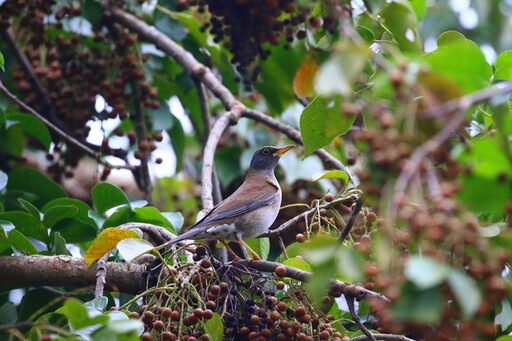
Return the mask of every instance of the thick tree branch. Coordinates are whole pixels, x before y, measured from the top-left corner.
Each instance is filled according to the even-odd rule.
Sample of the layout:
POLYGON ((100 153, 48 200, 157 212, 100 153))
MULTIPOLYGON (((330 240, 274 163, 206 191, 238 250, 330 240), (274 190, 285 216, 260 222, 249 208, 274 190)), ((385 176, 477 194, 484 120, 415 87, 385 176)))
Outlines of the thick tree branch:
POLYGON ((42 115, 29 106, 19 99, 8 90, 0 80, 0 88, 10 99, 24 110, 29 113, 36 117, 44 123, 48 128, 56 133, 62 137, 67 141, 85 152, 91 157, 101 164, 107 167, 114 169, 131 169, 134 167, 127 165, 123 166, 117 165, 113 165, 108 162, 102 158, 100 154, 95 151, 72 136, 68 134, 61 129, 55 125, 42 115))
POLYGON ((104 9, 110 12, 112 19, 136 33, 141 37, 155 44, 157 48, 168 54, 184 67, 191 76, 197 78, 222 101, 223 105, 229 110, 240 104, 233 95, 217 78, 211 70, 196 60, 193 55, 157 29, 147 24, 133 15, 124 11, 121 9, 110 5, 110 1, 102 0, 102 5, 104 9))
MULTIPOLYGON (((96 267, 87 268, 84 257, 74 257, 61 255, 57 256, 46 256, 36 255, 34 256, 8 256, 0 257, 0 285, 6 285, 22 287, 25 286, 53 286, 60 287, 64 286, 75 287, 79 287, 94 286, 96 282, 96 267)), ((117 289, 122 292, 136 294, 140 289, 141 278, 142 272, 146 269, 144 265, 132 264, 129 268, 126 263, 115 263, 111 262, 106 264, 107 271, 106 280, 106 285, 111 288, 117 289)))
MULTIPOLYGON (((219 98, 227 109, 236 112, 240 111, 241 115, 261 122, 272 128, 282 132, 295 142, 301 144, 300 132, 293 128, 263 113, 247 108, 233 96, 229 90, 221 83, 209 68, 199 62, 186 50, 164 34, 132 15, 114 6, 110 6, 109 2, 104 0, 103 3, 104 8, 110 11, 113 19, 141 36, 154 44, 158 48, 171 56, 186 69, 191 76, 198 79, 218 98, 219 98)), ((342 170, 349 174, 345 166, 339 161, 323 150, 320 150, 315 153, 321 158, 324 163, 342 170)))
MULTIPOLYGON (((358 299, 383 301, 387 303, 390 302, 388 298, 383 295, 354 284, 333 279, 331 279, 331 289, 337 290, 344 294, 349 294, 358 299)), ((278 266, 284 266, 286 269, 286 277, 301 281, 307 281, 311 277, 312 273, 292 267, 286 266, 280 263, 261 260, 254 260, 245 263, 246 266, 264 272, 274 272, 278 266)))

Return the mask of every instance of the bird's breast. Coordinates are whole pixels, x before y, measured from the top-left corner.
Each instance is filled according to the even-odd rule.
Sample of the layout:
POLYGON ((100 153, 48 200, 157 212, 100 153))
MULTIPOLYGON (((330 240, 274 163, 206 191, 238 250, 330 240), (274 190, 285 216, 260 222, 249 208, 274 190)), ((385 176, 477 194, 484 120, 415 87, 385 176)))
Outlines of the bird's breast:
POLYGON ((245 214, 237 219, 235 223, 238 231, 241 231, 241 235, 242 239, 247 240, 255 238, 268 230, 275 220, 279 212, 279 209, 281 205, 281 192, 279 189, 276 193, 276 200, 270 205, 265 206, 251 212, 245 214))

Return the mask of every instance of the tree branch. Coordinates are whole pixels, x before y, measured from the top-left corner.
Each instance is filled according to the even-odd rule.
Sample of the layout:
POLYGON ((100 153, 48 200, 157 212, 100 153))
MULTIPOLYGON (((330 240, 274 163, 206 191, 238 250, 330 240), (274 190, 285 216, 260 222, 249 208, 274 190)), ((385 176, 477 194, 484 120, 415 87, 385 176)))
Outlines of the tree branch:
POLYGON ((340 235, 339 238, 340 241, 343 242, 350 232, 352 228, 363 205, 363 200, 360 196, 357 200, 355 205, 340 235))
POLYGON ((68 134, 54 124, 42 115, 29 106, 19 99, 8 90, 0 80, 0 88, 10 99, 24 110, 29 113, 36 117, 40 120, 50 129, 62 137, 67 141, 85 152, 94 159, 101 164, 107 167, 114 169, 131 169, 134 167, 127 165, 123 166, 119 165, 113 165, 108 162, 102 158, 100 154, 95 151, 72 136, 68 134))
MULTIPOLYGON (((402 335, 386 334, 373 334, 373 335, 377 340, 390 341, 416 341, 413 339, 409 338, 402 335)), ((370 339, 365 335, 360 335, 349 340, 354 341, 365 341, 370 339)))
MULTIPOLYGON (((57 256, 49 256, 36 255, 32 256, 8 256, 0 257, 0 285, 21 286, 53 286, 60 287, 64 286, 75 287, 79 287, 94 286, 96 282, 96 267, 86 267, 85 259, 81 257, 74 257, 61 255, 57 256)), ((139 293, 140 289, 141 279, 142 273, 145 269, 145 265, 131 264, 129 268, 126 263, 120 263, 110 262, 106 264, 107 273, 106 278, 106 283, 108 287, 117 289, 122 292, 133 294, 139 293)))
POLYGON ((492 98, 512 91, 512 80, 510 80, 494 84, 492 87, 485 88, 479 91, 464 95, 464 96, 451 100, 439 106, 428 109, 421 113, 420 118, 431 118, 442 117, 451 112, 467 106, 466 109, 475 104, 488 100, 492 98))
POLYGON ((356 311, 355 312, 354 300, 354 296, 348 293, 344 295, 350 313, 357 326, 358 326, 368 339, 372 341, 376 341, 376 339, 374 336, 368 329, 361 321, 356 311))
POLYGON ((471 101, 464 97, 460 99, 460 106, 459 110, 444 126, 442 130, 435 135, 428 141, 416 148, 412 155, 399 175, 395 184, 394 189, 393 199, 391 203, 389 215, 393 221, 396 216, 398 202, 402 197, 412 177, 418 170, 422 159, 439 148, 441 144, 445 142, 451 135, 453 131, 457 129, 464 120, 466 111, 471 104, 471 101))
MULTIPOLYGON (((330 281, 331 285, 331 289, 338 290, 344 295, 349 294, 358 299, 370 300, 377 300, 389 303, 389 299, 382 294, 366 289, 364 287, 350 283, 332 279, 330 281)), ((280 263, 261 260, 252 260, 245 263, 246 266, 263 272, 274 272, 278 266, 284 266, 286 269, 286 277, 288 277, 300 281, 307 281, 311 277, 312 273, 288 266, 286 266, 280 263)))
MULTIPOLYGON (((198 80, 194 78, 194 83, 196 87, 198 95, 200 105, 202 121, 203 121, 203 132, 201 140, 205 145, 210 134, 210 112, 208 102, 208 98, 206 90, 203 84, 198 80)), ((213 204, 216 205, 222 201, 222 195, 221 191, 220 182, 215 167, 213 167, 212 174, 212 188, 213 204)))
POLYGON ((352 200, 351 197, 346 197, 342 198, 338 198, 332 201, 325 204, 321 205, 317 208, 316 206, 294 217, 282 224, 278 227, 276 229, 270 230, 263 234, 257 238, 270 237, 274 237, 282 235, 285 233, 297 223, 303 219, 315 213, 317 210, 325 208, 326 209, 336 206, 341 203, 347 202, 352 200))
MULTIPOLYGON (((135 32, 145 39, 153 43, 158 48, 171 56, 186 69, 191 76, 197 78, 220 100, 227 109, 236 112, 240 111, 244 117, 248 117, 261 122, 270 127, 283 133, 297 143, 302 144, 299 131, 265 114, 252 109, 248 109, 239 101, 231 93, 217 78, 210 69, 196 60, 193 55, 164 34, 144 22, 136 17, 114 6, 110 6, 109 2, 104 0, 102 3, 104 8, 110 11, 112 15, 112 19, 117 21, 124 26, 135 32)), ((315 153, 327 164, 344 171, 350 174, 344 165, 324 150, 320 150, 315 153)))

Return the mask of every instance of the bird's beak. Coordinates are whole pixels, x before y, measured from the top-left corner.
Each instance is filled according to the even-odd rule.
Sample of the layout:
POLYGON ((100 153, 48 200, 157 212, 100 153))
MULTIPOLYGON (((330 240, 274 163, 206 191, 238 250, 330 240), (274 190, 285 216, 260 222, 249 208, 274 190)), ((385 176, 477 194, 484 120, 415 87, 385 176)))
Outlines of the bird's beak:
POLYGON ((280 156, 284 154, 295 147, 297 145, 289 145, 279 149, 279 150, 273 153, 274 156, 280 156))

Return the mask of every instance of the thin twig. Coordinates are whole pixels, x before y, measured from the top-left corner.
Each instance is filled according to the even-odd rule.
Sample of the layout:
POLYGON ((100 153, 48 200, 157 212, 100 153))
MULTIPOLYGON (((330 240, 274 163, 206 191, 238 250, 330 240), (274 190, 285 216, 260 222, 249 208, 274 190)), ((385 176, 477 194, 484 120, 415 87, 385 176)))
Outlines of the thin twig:
POLYGON ((98 162, 107 167, 114 169, 132 169, 133 167, 129 165, 113 165, 108 162, 102 158, 100 154, 95 151, 82 143, 72 136, 68 134, 58 127, 51 122, 42 115, 29 106, 19 99, 8 90, 0 80, 0 89, 14 102, 24 110, 29 113, 36 117, 40 120, 50 129, 61 136, 67 141, 85 152, 94 159, 98 162))
MULTIPOLYGON (((402 335, 386 334, 372 334, 377 340, 390 341, 415 341, 415 340, 402 335)), ((350 341, 362 341, 371 340, 365 335, 361 335, 350 339, 350 341)))
POLYGON ((416 148, 412 155, 399 175, 395 184, 393 198, 390 207, 389 215, 392 221, 396 217, 397 207, 413 175, 417 172, 421 162, 424 157, 438 149, 451 135, 453 131, 457 129, 464 120, 466 111, 472 103, 466 98, 462 96, 460 103, 459 111, 444 125, 443 129, 428 141, 416 148))
POLYGON ((97 261, 96 271, 96 275, 95 296, 97 298, 103 296, 104 289, 105 283, 106 285, 107 266, 107 262, 111 252, 109 251, 97 261))
MULTIPOLYGON (((294 217, 282 224, 278 227, 276 229, 270 230, 263 234, 257 238, 270 237, 274 237, 283 235, 285 233, 302 219, 306 219, 315 212, 319 209, 325 208, 326 209, 333 207, 341 203, 352 201, 352 197, 345 197, 341 198, 337 198, 332 201, 322 205, 318 209, 316 206, 294 217)), ((307 220, 306 221, 306 227, 307 225, 307 220)))
POLYGON ((339 240, 343 242, 350 232, 363 205, 363 201, 362 197, 359 197, 356 201, 356 203, 339 237, 339 240))
POLYGON ((374 336, 368 329, 361 321, 356 311, 355 312, 354 299, 355 299, 353 295, 349 293, 345 294, 344 295, 345 299, 347 303, 348 308, 353 320, 354 320, 356 324, 366 336, 369 340, 374 341, 376 341, 376 338, 374 336))

